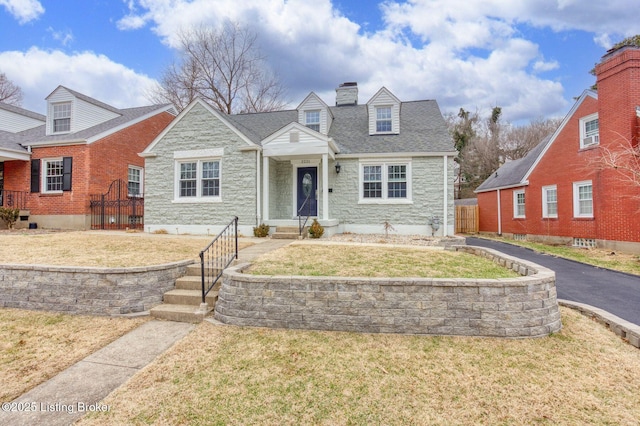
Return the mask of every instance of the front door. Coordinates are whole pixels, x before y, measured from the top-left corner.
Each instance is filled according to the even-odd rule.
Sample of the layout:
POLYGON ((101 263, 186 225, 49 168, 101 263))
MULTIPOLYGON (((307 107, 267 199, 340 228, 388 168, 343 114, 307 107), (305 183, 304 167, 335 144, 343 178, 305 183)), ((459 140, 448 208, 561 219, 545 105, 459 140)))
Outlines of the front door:
POLYGON ((317 189, 317 167, 305 167, 303 168, 298 168, 297 177, 297 209, 296 216, 317 216, 317 201, 316 197, 317 189))

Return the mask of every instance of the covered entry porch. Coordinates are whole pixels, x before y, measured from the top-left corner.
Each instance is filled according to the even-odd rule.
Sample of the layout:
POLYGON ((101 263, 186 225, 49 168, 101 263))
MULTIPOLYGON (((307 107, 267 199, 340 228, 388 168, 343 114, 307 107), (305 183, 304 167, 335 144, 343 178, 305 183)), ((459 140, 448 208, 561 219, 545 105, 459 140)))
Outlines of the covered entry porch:
POLYGON ((263 143, 262 162, 262 222, 273 227, 293 227, 300 228, 311 223, 316 218, 325 229, 326 236, 337 232, 338 222, 331 214, 331 185, 338 173, 336 157, 337 148, 332 139, 296 123, 292 123, 263 143))

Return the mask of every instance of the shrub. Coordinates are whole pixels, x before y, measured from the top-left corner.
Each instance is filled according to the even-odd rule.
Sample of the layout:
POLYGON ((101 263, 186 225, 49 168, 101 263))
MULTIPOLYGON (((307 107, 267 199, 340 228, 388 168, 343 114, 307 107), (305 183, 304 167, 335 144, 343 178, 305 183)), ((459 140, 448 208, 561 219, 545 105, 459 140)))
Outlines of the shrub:
POLYGON ((18 209, 6 208, 0 207, 0 219, 6 223, 8 229, 13 229, 15 223, 18 219, 20 210, 18 209))
POLYGON ((314 219, 312 224, 309 228, 308 232, 309 232, 311 238, 319 238, 323 235, 324 231, 324 227, 316 220, 318 219, 314 219))
POLYGON ((269 235, 270 227, 270 226, 263 223, 258 226, 253 228, 253 232, 255 237, 263 238, 269 235))

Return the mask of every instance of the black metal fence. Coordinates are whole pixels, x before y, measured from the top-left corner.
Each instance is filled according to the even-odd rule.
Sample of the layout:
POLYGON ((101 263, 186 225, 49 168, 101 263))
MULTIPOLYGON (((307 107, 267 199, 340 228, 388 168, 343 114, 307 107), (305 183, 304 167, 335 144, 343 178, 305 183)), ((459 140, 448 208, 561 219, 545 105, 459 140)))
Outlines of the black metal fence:
POLYGON ((143 229, 144 225, 143 217, 144 207, 144 198, 141 196, 129 196, 127 183, 123 180, 115 180, 111 183, 107 192, 103 194, 98 194, 90 195, 91 225, 91 229, 112 230, 135 229, 143 229))
POLYGON ((231 221, 214 239, 205 249, 200 252, 202 283, 202 304, 206 303, 206 296, 215 285, 220 278, 224 269, 228 267, 234 260, 238 258, 238 235, 237 231, 238 221, 238 217, 234 217, 231 221))
POLYGON ((0 189, 0 207, 10 208, 14 209, 27 210, 27 199, 28 193, 23 191, 17 191, 0 189))

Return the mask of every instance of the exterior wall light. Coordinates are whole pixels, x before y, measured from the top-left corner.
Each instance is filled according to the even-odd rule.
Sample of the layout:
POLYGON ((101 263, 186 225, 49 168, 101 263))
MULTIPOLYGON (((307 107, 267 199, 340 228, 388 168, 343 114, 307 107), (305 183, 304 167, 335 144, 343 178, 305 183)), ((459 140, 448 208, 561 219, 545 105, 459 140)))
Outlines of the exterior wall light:
POLYGON ((339 174, 341 170, 341 166, 339 162, 336 162, 335 167, 336 173, 339 174))

